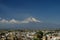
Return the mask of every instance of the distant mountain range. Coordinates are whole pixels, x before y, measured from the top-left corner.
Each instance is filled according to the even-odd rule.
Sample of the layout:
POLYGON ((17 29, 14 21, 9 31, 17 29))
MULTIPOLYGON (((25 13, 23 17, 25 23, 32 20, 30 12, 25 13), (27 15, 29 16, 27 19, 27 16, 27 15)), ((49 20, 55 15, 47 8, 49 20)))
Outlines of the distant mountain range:
POLYGON ((42 29, 40 30, 45 29, 50 29, 48 30, 55 29, 59 29, 60 27, 60 25, 56 24, 46 23, 40 21, 35 18, 31 17, 27 18, 25 20, 21 21, 13 19, 9 20, 3 19, 0 20, 0 29, 31 29, 36 30, 34 29, 39 30, 42 29))

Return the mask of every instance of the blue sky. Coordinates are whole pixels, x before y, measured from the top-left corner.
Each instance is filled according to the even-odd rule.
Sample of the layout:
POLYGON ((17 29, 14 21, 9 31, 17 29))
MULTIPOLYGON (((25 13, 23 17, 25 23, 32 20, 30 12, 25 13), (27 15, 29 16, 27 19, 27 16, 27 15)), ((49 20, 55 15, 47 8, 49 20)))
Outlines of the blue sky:
POLYGON ((44 22, 53 23, 55 23, 60 24, 60 0, 0 0, 0 17, 3 19, 10 19, 15 18, 13 19, 21 20, 27 18, 31 16, 36 18, 44 22))

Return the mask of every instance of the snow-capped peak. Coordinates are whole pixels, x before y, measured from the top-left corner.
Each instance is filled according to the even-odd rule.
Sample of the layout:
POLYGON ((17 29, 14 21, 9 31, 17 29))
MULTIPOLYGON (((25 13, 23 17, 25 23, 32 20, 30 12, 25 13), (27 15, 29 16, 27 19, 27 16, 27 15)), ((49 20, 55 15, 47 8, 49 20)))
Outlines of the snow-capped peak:
POLYGON ((41 22, 35 18, 31 17, 28 18, 23 21, 26 22, 41 22))

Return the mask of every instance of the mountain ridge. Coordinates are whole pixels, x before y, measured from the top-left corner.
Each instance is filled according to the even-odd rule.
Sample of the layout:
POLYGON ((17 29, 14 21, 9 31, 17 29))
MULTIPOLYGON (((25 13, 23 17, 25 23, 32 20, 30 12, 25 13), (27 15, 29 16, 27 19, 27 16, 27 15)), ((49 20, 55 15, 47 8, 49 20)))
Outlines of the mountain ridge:
POLYGON ((12 19, 9 21, 4 19, 0 21, 0 29, 34 29, 32 30, 38 29, 36 30, 43 29, 41 30, 46 29, 51 29, 49 30, 53 29, 57 29, 60 28, 60 25, 56 24, 46 23, 40 21, 35 18, 31 17, 27 18, 25 20, 21 21, 13 19, 12 19))

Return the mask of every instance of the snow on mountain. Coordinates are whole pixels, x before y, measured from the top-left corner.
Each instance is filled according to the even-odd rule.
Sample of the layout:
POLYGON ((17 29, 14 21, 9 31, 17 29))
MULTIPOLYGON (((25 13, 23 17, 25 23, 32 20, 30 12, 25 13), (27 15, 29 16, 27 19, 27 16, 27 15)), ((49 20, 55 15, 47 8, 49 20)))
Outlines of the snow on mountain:
POLYGON ((22 23, 26 23, 35 22, 41 22, 35 18, 31 17, 28 18, 22 21, 22 23))
POLYGON ((42 23, 44 22, 40 23, 42 22, 33 17, 28 17, 30 18, 27 18, 21 21, 19 20, 13 19, 9 20, 3 19, 0 20, 0 29, 4 29, 2 28, 7 29, 45 29, 46 28, 51 29, 56 28, 60 28, 60 25, 48 23, 42 23))
POLYGON ((24 23, 36 22, 40 22, 40 21, 32 17, 28 17, 30 18, 26 18, 25 20, 21 21, 13 19, 9 20, 4 19, 0 20, 0 23, 15 23, 19 24, 24 23))

